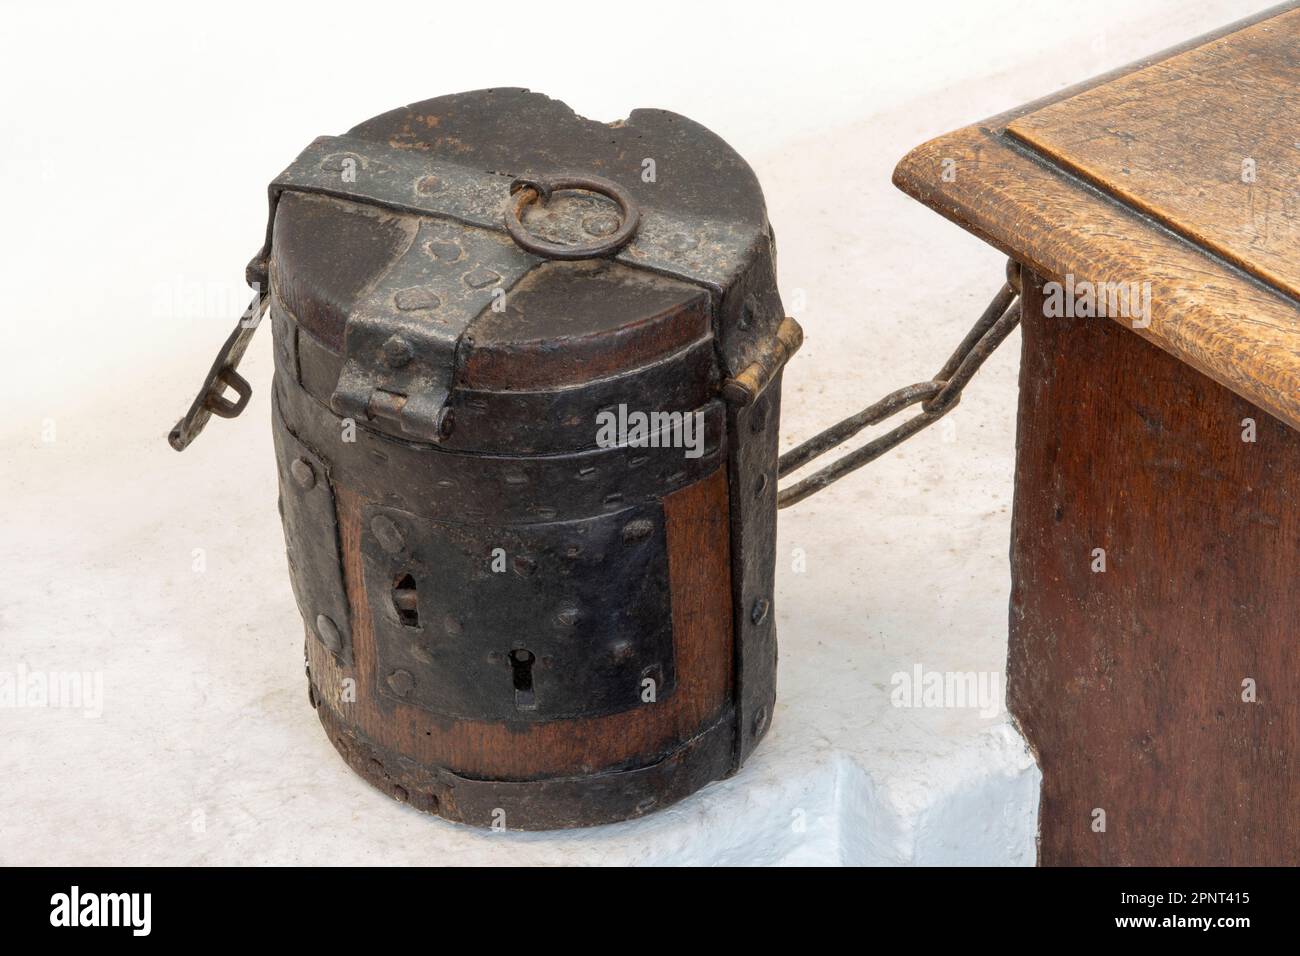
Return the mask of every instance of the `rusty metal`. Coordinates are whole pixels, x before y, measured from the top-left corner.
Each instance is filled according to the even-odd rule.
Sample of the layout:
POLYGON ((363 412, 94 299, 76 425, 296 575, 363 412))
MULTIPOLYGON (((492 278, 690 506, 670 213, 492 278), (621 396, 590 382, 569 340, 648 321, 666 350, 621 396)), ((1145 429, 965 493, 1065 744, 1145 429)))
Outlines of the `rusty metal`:
POLYGON ((733 761, 734 715, 725 713, 679 750, 658 763, 625 771, 549 780, 509 782, 476 779, 426 765, 371 740, 353 724, 343 722, 331 708, 323 704, 314 685, 309 683, 309 704, 315 708, 330 740, 348 766, 373 786, 415 809, 461 823, 484 828, 536 829, 536 821, 555 821, 555 807, 565 807, 565 827, 595 826, 616 819, 635 818, 674 803, 730 772, 733 761))
POLYGON ((766 349, 737 375, 723 383, 723 396, 732 404, 742 406, 751 404, 781 370, 792 355, 796 352, 803 342, 803 331, 795 319, 786 316, 778 326, 766 349))
POLYGON ((173 428, 168 437, 169 443, 176 451, 183 451, 203 429, 212 415, 224 418, 236 418, 246 406, 251 396, 251 385, 235 371, 269 305, 269 290, 265 285, 254 283, 256 294, 220 350, 189 409, 173 428), (223 393, 226 386, 235 391, 239 398, 235 403, 225 398, 223 393))
POLYGON ((617 252, 631 240, 640 223, 640 210, 629 194, 616 183, 602 177, 568 174, 539 179, 518 178, 511 183, 510 192, 514 199, 506 208, 505 224, 513 240, 525 250, 543 258, 561 260, 574 260, 607 256, 617 252), (597 241, 569 245, 539 239, 529 233, 522 221, 524 210, 533 203, 548 203, 554 192, 562 190, 583 190, 607 197, 618 205, 622 218, 621 225, 611 234, 597 241))
POLYGON ((1013 261, 1008 263, 1008 279, 933 380, 904 387, 811 438, 780 457, 777 476, 784 478, 836 447, 866 428, 879 423, 910 406, 921 403, 922 412, 795 484, 779 490, 778 508, 789 507, 824 489, 837 480, 876 459, 938 420, 954 408, 959 401, 964 388, 983 363, 1020 322, 1020 304, 1018 298, 1019 266, 1013 261))

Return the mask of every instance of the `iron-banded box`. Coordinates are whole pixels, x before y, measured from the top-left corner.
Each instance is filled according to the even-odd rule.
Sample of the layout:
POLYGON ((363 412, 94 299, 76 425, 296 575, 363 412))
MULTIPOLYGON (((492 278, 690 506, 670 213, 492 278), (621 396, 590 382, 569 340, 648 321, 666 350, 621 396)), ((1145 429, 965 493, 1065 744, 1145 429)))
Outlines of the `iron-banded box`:
POLYGON ((248 270, 259 297, 224 349, 194 407, 171 437, 183 449, 211 414, 237 415, 250 390, 234 368, 263 309, 269 309, 275 340, 274 432, 290 573, 304 623, 311 702, 340 754, 367 780, 414 806, 461 822, 514 829, 590 825, 644 814, 736 770, 763 735, 772 717, 777 656, 772 599, 781 367, 800 342, 799 326, 784 317, 774 279, 773 242, 760 189, 748 165, 716 136, 678 114, 645 109, 611 125, 580 119, 563 104, 524 90, 504 89, 441 97, 376 116, 342 136, 317 138, 271 185, 267 242, 248 270))

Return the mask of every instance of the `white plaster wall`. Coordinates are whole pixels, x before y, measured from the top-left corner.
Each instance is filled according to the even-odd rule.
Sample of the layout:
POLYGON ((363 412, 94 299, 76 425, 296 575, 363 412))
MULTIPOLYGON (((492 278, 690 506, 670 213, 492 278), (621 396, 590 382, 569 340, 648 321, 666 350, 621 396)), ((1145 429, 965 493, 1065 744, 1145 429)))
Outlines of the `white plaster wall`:
POLYGON ((1002 347, 946 423, 781 518, 777 612, 781 639, 778 705, 771 734, 740 775, 642 821, 566 834, 483 834, 420 815, 369 788, 336 758, 306 702, 299 623, 287 581, 268 431, 269 334, 257 340, 244 367, 257 392, 242 420, 218 422, 181 457, 164 440, 242 304, 241 269, 261 239, 265 184, 307 140, 406 100, 497 83, 530 85, 607 120, 642 104, 672 108, 712 125, 756 165, 780 240, 780 284, 808 339, 786 376, 785 448, 895 387, 932 376, 1001 280, 1001 257, 889 186, 893 163, 917 142, 1250 13, 1235 2, 1091 2, 993 3, 628 6, 629 56, 613 59, 615 44, 589 40, 580 48, 537 40, 504 72, 502 55, 528 14, 416 4, 312 4, 312 16, 227 4, 199 19, 173 4, 143 18, 95 5, 69 17, 39 5, 7 10, 0 57, 0 180, 6 184, 8 227, 0 236, 6 305, 0 361, 0 484, 6 501, 0 547, 0 673, 87 671, 103 676, 102 715, 91 719, 72 709, 0 707, 0 863, 259 863, 1032 864, 1039 772, 1003 712, 891 706, 892 675, 915 668, 1002 674, 1006 650, 1007 554, 1018 336, 1002 347), (207 306, 184 306, 196 288, 207 306))

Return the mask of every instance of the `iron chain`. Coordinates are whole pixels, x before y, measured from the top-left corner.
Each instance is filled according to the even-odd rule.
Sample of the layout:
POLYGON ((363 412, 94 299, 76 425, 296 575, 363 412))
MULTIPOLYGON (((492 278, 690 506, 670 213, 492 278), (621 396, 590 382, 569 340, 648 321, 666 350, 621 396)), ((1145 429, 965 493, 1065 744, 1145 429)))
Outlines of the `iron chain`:
POLYGON ((1007 267, 1007 280, 934 379, 898 389, 872 405, 834 425, 781 456, 778 465, 778 478, 783 478, 843 443, 864 429, 881 422, 908 407, 921 403, 921 413, 793 485, 778 492, 778 508, 788 507, 818 492, 840 478, 871 462, 941 418, 959 403, 962 391, 984 362, 1020 322, 1020 272, 1018 263, 1011 259, 1007 267))

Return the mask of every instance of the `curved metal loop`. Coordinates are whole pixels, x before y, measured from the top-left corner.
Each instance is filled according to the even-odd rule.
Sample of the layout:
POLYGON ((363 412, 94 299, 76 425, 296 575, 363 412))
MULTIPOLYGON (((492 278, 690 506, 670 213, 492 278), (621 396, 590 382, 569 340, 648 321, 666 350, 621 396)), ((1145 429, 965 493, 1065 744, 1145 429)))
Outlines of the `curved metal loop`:
POLYGON ((203 429, 213 415, 224 418, 235 418, 245 409, 251 395, 251 385, 235 370, 269 306, 269 292, 260 284, 255 286, 256 294, 221 348, 190 408, 169 433, 168 441, 175 450, 183 451, 203 429), (232 401, 224 396, 226 387, 236 392, 237 399, 232 401))
POLYGON ((1019 267, 1012 272, 1009 264, 1008 279, 935 379, 898 389, 873 405, 829 428, 781 456, 778 463, 778 478, 784 477, 851 438, 863 429, 880 422, 912 405, 921 404, 922 412, 794 485, 778 491, 778 508, 788 507, 819 491, 840 478, 874 460, 945 415, 960 402, 962 390, 983 363, 1019 323, 1021 315, 1018 294, 1019 267))
POLYGON ((226 419, 237 417, 245 408, 251 396, 251 384, 232 367, 226 366, 217 374, 216 383, 205 400, 205 405, 213 414, 226 419), (236 393, 238 399, 233 402, 226 398, 222 392, 221 387, 228 387, 236 393))
POLYGON ((901 388, 858 413, 834 425, 781 456, 778 465, 778 478, 784 477, 852 437, 865 428, 876 424, 912 405, 932 399, 939 394, 943 386, 940 382, 930 381, 901 388))
POLYGON ((618 184, 600 177, 585 175, 563 175, 537 180, 518 178, 510 186, 512 201, 507 204, 504 223, 510 235, 521 248, 540 257, 559 260, 575 260, 608 256, 617 252, 632 239, 640 223, 640 209, 630 195, 618 184), (619 229, 607 237, 586 244, 568 245, 538 239, 526 230, 522 223, 523 209, 534 203, 547 204, 555 191, 582 190, 599 194, 614 201, 619 207, 623 220, 619 229))
MULTIPOLYGON (((989 331, 1016 299, 1017 293, 1008 280, 1001 288, 980 317, 933 380, 947 383, 943 392, 926 402, 924 410, 929 411, 946 403, 961 388, 954 383, 959 380, 963 386, 969 379, 969 373, 959 378, 958 374, 970 355, 981 343, 989 331)), ((967 367, 973 375, 974 370, 967 367)))
MULTIPOLYGON (((938 419, 955 407, 955 401, 938 411, 921 413, 792 486, 778 490, 778 509, 788 507, 814 494, 845 475, 873 461, 938 419)), ((778 476, 783 476, 834 447, 863 428, 876 423, 905 408, 938 394, 944 383, 926 382, 900 389, 875 405, 829 430, 833 431, 861 417, 871 416, 835 441, 825 432, 779 459, 778 476), (800 452, 813 443, 824 446, 804 456, 801 462, 786 462, 789 456, 800 452)))

